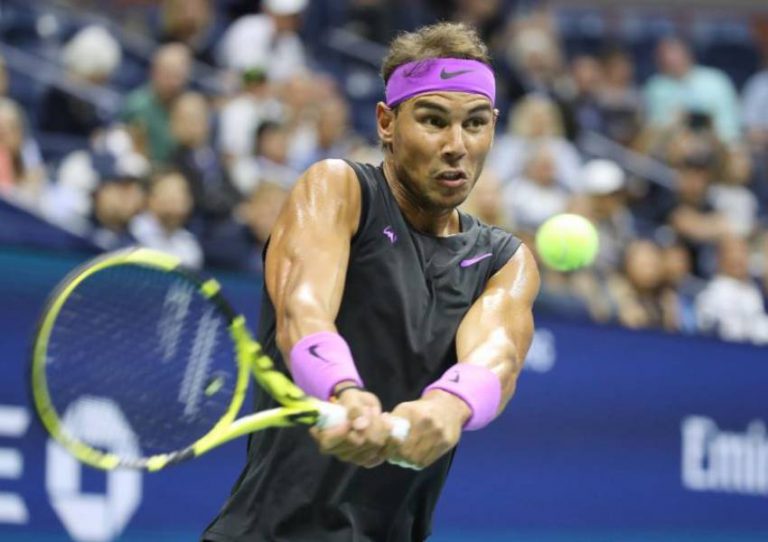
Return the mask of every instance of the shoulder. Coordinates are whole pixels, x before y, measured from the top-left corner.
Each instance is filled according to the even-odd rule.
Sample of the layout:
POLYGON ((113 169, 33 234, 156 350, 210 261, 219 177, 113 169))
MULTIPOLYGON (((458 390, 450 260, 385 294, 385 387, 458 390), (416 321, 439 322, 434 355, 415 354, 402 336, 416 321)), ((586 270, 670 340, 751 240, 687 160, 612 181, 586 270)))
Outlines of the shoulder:
POLYGON ((540 276, 537 263, 530 249, 524 244, 518 241, 517 248, 507 260, 490 278, 486 285, 486 291, 500 289, 515 298, 525 298, 532 304, 540 289, 540 276))
POLYGON ((292 189, 287 203, 284 210, 301 223, 311 217, 316 219, 322 215, 328 219, 350 224, 352 231, 357 231, 361 206, 361 189, 355 172, 346 161, 335 159, 330 159, 317 162, 310 166, 300 177, 292 189))
POLYGON ((144 86, 132 90, 125 98, 123 110, 126 112, 131 113, 135 113, 149 106, 151 99, 151 94, 149 88, 144 86))
POLYGON ((752 90, 754 91, 759 90, 768 92, 768 69, 766 69, 761 71, 754 74, 748 78, 745 84, 745 92, 752 90))
POLYGON ((695 75, 703 82, 713 84, 730 86, 732 85, 731 80, 727 74, 721 70, 716 68, 704 66, 697 66, 694 70, 695 75))
POLYGON ((244 34, 248 34, 259 35, 263 33, 268 33, 273 29, 274 25, 269 17, 263 14, 253 14, 238 18, 225 32, 225 36, 234 36, 239 38, 244 34))
POLYGON ((344 160, 338 159, 326 159, 314 163, 303 173, 299 180, 298 184, 301 184, 313 186, 317 185, 332 190, 341 189, 356 184, 356 173, 352 166, 344 160))

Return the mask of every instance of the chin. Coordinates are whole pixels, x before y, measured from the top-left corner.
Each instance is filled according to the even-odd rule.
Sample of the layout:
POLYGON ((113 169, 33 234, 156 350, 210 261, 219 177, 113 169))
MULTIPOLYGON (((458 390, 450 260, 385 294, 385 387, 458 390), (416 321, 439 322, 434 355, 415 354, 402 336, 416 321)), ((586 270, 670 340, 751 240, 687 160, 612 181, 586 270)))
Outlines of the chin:
POLYGON ((468 191, 457 194, 452 194, 432 199, 432 203, 435 208, 442 210, 450 210, 460 206, 467 198, 469 194, 468 191))

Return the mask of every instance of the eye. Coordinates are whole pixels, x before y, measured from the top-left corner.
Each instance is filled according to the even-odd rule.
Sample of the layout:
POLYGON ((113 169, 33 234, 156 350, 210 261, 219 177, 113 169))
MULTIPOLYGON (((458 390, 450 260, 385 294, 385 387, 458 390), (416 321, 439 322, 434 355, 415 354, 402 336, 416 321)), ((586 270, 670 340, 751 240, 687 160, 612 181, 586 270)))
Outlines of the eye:
POLYGON ((429 115, 424 117, 422 121, 425 124, 431 127, 440 128, 445 127, 446 123, 444 119, 438 116, 434 115, 429 115))
POLYGON ((484 117, 473 117, 465 121, 465 127, 472 129, 479 129, 483 127, 489 123, 488 119, 484 117))

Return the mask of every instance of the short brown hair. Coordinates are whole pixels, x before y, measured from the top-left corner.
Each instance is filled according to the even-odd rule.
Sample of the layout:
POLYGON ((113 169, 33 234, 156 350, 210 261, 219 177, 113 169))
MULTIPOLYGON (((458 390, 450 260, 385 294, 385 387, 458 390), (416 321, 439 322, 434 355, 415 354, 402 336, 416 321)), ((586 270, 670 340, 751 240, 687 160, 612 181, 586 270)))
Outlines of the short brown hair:
POLYGON ((414 61, 432 58, 452 58, 476 60, 491 66, 490 58, 487 47, 481 39, 474 28, 462 23, 441 22, 433 25, 422 27, 413 32, 402 33, 395 38, 390 45, 388 53, 382 62, 381 75, 385 83, 398 66, 414 61))

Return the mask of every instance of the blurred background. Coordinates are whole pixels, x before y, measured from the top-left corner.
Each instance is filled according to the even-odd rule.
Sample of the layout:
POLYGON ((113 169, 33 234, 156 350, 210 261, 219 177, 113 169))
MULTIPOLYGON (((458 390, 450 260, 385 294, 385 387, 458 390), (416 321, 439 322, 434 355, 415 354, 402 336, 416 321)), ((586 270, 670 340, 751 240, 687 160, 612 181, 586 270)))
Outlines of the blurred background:
POLYGON ((653 1, 405 0, 0 0, 0 539, 15 541, 192 541, 220 507, 244 460, 244 442, 235 442, 201 460, 161 474, 99 473, 80 466, 47 441, 31 410, 26 389, 26 357, 35 322, 49 290, 75 265, 102 251, 138 244, 165 250, 223 280, 225 292, 254 324, 261 292, 261 250, 288 191, 303 170, 317 160, 334 157, 379 163, 373 106, 384 96, 378 68, 389 40, 399 32, 444 19, 475 24, 491 49, 497 76, 499 121, 494 149, 466 210, 529 241, 545 219, 566 210, 587 216, 599 229, 601 247, 595 266, 571 274, 545 270, 536 310, 537 332, 516 397, 502 418, 483 432, 465 436, 435 520, 435 541, 768 541, 768 363, 764 349, 768 334, 768 7, 763 0, 653 1))

